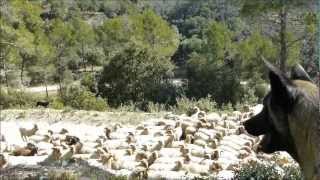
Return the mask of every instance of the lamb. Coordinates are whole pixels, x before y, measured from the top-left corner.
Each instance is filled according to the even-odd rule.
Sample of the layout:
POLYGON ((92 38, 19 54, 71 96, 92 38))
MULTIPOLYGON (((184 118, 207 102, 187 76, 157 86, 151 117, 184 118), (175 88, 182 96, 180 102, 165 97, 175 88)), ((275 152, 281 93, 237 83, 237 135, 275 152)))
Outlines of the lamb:
POLYGON ((29 137, 33 135, 36 135, 34 134, 38 131, 38 127, 35 123, 32 129, 20 128, 19 129, 21 137, 23 141, 27 141, 27 137, 29 137))
POLYGON ((22 147, 18 147, 14 150, 13 151, 10 155, 17 156, 34 156, 36 153, 37 155, 38 149, 34 144, 30 143, 28 143, 27 146, 20 148, 22 147))

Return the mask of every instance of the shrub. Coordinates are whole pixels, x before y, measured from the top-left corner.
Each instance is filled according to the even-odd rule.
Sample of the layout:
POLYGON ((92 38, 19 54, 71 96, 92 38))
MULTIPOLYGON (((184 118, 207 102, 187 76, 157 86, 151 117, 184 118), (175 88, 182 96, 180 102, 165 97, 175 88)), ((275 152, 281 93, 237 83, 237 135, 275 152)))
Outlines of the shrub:
POLYGON ((87 90, 84 87, 80 86, 72 85, 67 87, 63 97, 62 96, 62 100, 65 106, 70 106, 76 109, 93 110, 102 111, 106 109, 107 108, 107 104, 106 103, 103 99, 99 97, 95 97, 95 95, 91 92, 87 90))
POLYGON ((9 89, 5 90, 4 89, 0 89, 0 100, 2 108, 6 109, 7 108, 29 108, 34 106, 36 101, 41 99, 37 96, 30 93, 28 93, 22 90, 9 89))
POLYGON ((265 180, 269 179, 276 180, 281 180, 282 178, 278 171, 276 167, 276 165, 265 164, 259 163, 255 163, 257 164, 244 164, 238 172, 236 172, 236 179, 241 180, 249 180, 253 179, 260 180, 265 180))
POLYGON ((242 166, 240 170, 237 171, 235 175, 235 179, 244 180, 249 180, 253 179, 260 180, 268 179, 277 180, 299 180, 303 179, 302 176, 301 172, 298 166, 294 165, 289 165, 283 167, 275 164, 265 163, 254 163, 252 164, 246 164, 242 166))
POLYGON ((90 91, 94 93, 96 93, 96 86, 95 82, 96 83, 94 75, 91 73, 85 73, 82 78, 80 82, 82 86, 86 88, 90 91))
MULTIPOLYGON (((104 68, 98 83, 99 94, 108 99, 109 104, 116 106, 130 102, 128 101, 139 102, 145 102, 152 101, 157 102, 161 96, 160 94, 163 90, 159 92, 159 88, 167 87, 163 85, 168 83, 168 78, 173 75, 172 71, 174 67, 169 58, 157 56, 153 54, 151 50, 140 46, 131 44, 121 52, 114 56, 104 68)), ((166 100, 169 95, 171 93, 162 93, 166 100)))
POLYGON ((164 111, 166 110, 165 104, 156 103, 150 102, 148 102, 147 107, 147 112, 151 112, 152 113, 164 111))
POLYGON ((176 99, 177 103, 173 110, 174 111, 177 113, 185 113, 191 108, 195 106, 199 107, 202 110, 209 112, 217 110, 217 103, 213 101, 212 100, 210 95, 209 95, 205 98, 201 98, 198 100, 197 100, 193 98, 190 99, 185 96, 183 96, 179 98, 176 99))
POLYGON ((63 109, 64 107, 63 101, 59 98, 56 98, 52 100, 51 104, 51 108, 56 109, 63 109))
POLYGON ((70 172, 67 171, 65 172, 50 171, 48 174, 48 180, 77 180, 79 178, 77 174, 70 172))
POLYGON ((205 38, 201 52, 195 52, 191 54, 187 64, 188 92, 188 97, 193 97, 200 98, 205 97, 209 94, 212 94, 212 99, 220 105, 230 102, 234 104, 241 99, 240 75, 241 69, 240 63, 237 59, 235 45, 232 41, 232 34, 226 26, 221 23, 214 22, 209 24, 207 29, 204 30, 203 38, 205 38))

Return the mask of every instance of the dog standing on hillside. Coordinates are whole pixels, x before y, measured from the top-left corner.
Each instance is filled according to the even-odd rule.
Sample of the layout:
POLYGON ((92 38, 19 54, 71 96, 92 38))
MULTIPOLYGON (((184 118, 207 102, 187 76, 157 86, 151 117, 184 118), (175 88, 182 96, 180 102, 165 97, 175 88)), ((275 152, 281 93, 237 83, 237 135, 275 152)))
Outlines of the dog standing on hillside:
POLYGON ((265 62, 269 70, 269 75, 271 90, 264 99, 263 104, 263 108, 261 112, 244 123, 245 128, 249 134, 256 136, 264 135, 260 143, 259 148, 262 152, 269 153, 277 151, 286 151, 300 164, 305 180, 316 180, 320 179, 320 124, 319 101, 319 90, 316 85, 312 83, 311 79, 301 66, 296 66, 292 71, 290 79, 277 68, 272 65, 268 62, 265 62))
POLYGON ((37 101, 36 103, 36 107, 41 106, 45 108, 47 108, 49 105, 49 101, 37 101))

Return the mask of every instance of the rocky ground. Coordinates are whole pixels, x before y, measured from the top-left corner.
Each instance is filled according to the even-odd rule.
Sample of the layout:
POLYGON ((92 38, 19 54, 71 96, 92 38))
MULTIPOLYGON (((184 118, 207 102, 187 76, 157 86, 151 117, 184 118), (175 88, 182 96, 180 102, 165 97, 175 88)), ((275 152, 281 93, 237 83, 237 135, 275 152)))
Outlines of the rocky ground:
POLYGON ((14 175, 20 177, 36 176, 44 179, 52 171, 63 171, 68 170, 76 174, 83 179, 90 179, 94 174, 96 179, 104 179, 111 176, 118 176, 130 178, 167 179, 191 179, 196 177, 226 179, 232 179, 236 171, 245 163, 254 163, 258 161, 273 161, 279 164, 294 164, 293 160, 285 153, 276 154, 277 160, 275 161, 274 155, 255 153, 259 139, 248 135, 241 124, 251 116, 260 111, 261 105, 248 109, 244 112, 235 111, 228 114, 206 113, 194 107, 187 114, 177 115, 170 113, 159 114, 137 113, 119 113, 84 111, 63 111, 47 109, 19 110, 1 110, 0 139, 0 149, 3 159, 0 158, 0 179, 8 179, 14 175), (16 152, 29 149, 27 143, 31 143, 36 146, 37 150, 32 156, 17 156, 16 152), (24 128, 28 131, 32 131, 35 123, 38 129, 23 141, 19 128, 24 128))

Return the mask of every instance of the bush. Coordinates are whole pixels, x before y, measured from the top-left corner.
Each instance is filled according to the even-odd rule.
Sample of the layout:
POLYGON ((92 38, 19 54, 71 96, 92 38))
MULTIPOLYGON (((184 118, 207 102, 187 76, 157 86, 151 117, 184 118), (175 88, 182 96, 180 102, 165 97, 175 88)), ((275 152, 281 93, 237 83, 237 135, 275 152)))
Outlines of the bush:
POLYGON ((252 164, 246 164, 241 167, 241 169, 236 172, 235 179, 244 180, 250 180, 254 179, 259 180, 266 180, 270 179, 275 180, 299 180, 303 179, 301 173, 301 172, 298 166, 293 165, 282 167, 275 164, 271 164, 269 163, 265 164, 259 163, 254 163, 252 164))
POLYGON ((255 163, 257 164, 249 164, 243 165, 243 166, 236 174, 236 179, 241 180, 249 180, 253 179, 260 180, 265 180, 269 179, 276 180, 281 180, 282 178, 278 171, 276 167, 278 166, 274 165, 258 163, 255 163))
POLYGON ((56 109, 63 109, 64 107, 64 105, 62 99, 58 98, 56 98, 52 100, 51 104, 51 108, 56 109))
MULTIPOLYGON (((101 75, 98 85, 99 94, 108 99, 109 104, 116 107, 122 104, 126 104, 130 101, 137 103, 141 103, 151 101, 155 102, 159 101, 160 94, 163 90, 159 92, 159 88, 170 87, 165 85, 168 81, 169 77, 173 75, 172 71, 174 67, 169 58, 155 56, 150 49, 144 48, 132 44, 124 50, 111 58, 110 63, 105 66, 101 75)), ((166 99, 170 99, 168 96, 172 93, 161 93, 163 94, 162 98, 166 99)))
POLYGON ((2 108, 6 109, 7 108, 29 108, 35 106, 36 101, 40 100, 40 97, 34 95, 30 93, 25 92, 21 90, 7 89, 8 90, 0 89, 0 100, 2 108))
POLYGON ((81 86, 72 85, 67 87, 63 97, 62 96, 62 100, 65 106, 70 106, 76 109, 90 110, 94 110, 101 111, 106 110, 107 106, 106 102, 101 98, 100 97, 96 97, 93 93, 89 91, 85 88, 81 86))
POLYGON ((82 86, 86 88, 90 91, 94 93, 96 93, 96 86, 95 82, 96 83, 94 75, 91 73, 85 73, 82 78, 80 82, 82 86))
POLYGON ((212 100, 210 95, 209 95, 205 98, 201 98, 198 100, 197 100, 193 98, 190 99, 185 96, 183 96, 179 98, 176 99, 177 103, 173 110, 174 112, 179 113, 185 113, 191 108, 195 106, 199 107, 200 109, 205 111, 207 112, 216 111, 217 109, 217 103, 213 101, 212 100))

